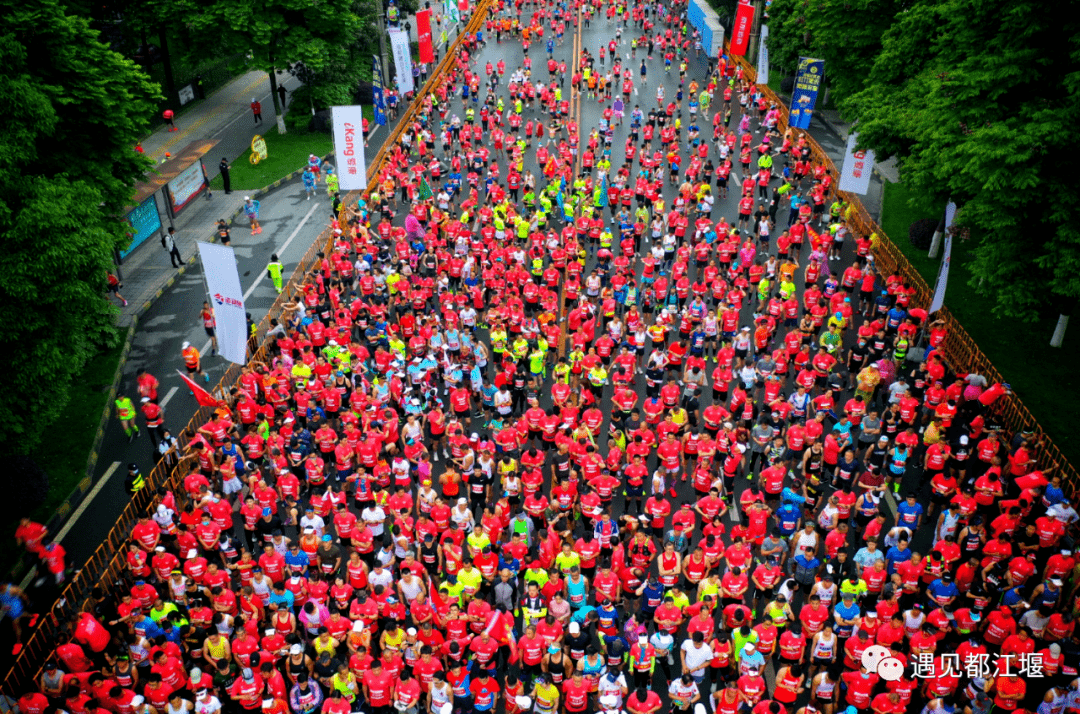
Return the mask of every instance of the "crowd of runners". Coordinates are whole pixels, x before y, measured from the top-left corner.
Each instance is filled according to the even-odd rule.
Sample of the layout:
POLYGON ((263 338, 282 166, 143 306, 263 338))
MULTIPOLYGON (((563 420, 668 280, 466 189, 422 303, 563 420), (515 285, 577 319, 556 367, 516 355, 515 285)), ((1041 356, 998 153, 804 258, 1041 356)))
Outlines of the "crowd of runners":
MULTIPOLYGON (((331 249, 271 333, 269 359, 248 364, 230 396, 187 447, 182 482, 136 525, 126 546, 127 576, 99 588, 57 646, 34 691, 12 693, 22 714, 390 713, 473 714, 695 711, 764 714, 986 714, 992 710, 1080 714, 1076 512, 1054 469, 1039 470, 1036 438, 999 433, 993 412, 1008 386, 952 371, 940 356, 947 329, 912 302, 912 287, 874 267, 874 239, 851 230, 827 168, 813 161, 806 135, 784 130, 780 112, 725 58, 707 60, 681 1, 504 5, 460 53, 451 72, 426 96, 363 200, 344 207, 331 249)), ((24 521, 19 538, 31 550, 47 547, 41 527, 24 521)))

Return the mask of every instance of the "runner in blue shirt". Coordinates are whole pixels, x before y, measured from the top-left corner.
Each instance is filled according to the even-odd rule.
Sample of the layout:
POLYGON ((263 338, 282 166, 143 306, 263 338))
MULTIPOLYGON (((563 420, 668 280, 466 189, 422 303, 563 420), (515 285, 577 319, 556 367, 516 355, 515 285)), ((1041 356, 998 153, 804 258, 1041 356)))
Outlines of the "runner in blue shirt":
POLYGON ((897 544, 889 549, 886 554, 887 569, 890 575, 896 572, 896 564, 910 560, 911 556, 911 552, 908 546, 908 539, 902 538, 897 544))
POLYGON ((802 509, 792 502, 785 502, 776 510, 775 514, 780 530, 784 537, 789 537, 798 530, 802 509))
POLYGON ((924 508, 921 504, 917 502, 917 495, 913 492, 908 494, 905 502, 901 503, 897 505, 897 518, 898 524, 908 528, 913 532, 917 530, 921 524, 924 513, 924 508))
POLYGON ((954 601, 959 594, 959 590, 950 573, 944 573, 941 578, 933 581, 928 587, 927 592, 930 598, 939 605, 943 606, 947 606, 954 601))

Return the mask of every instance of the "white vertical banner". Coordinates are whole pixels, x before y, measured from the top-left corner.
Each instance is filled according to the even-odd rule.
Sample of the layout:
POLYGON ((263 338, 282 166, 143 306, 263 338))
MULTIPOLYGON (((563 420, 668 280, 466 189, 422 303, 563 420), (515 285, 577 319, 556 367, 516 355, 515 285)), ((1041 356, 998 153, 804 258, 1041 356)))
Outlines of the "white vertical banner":
POLYGON ((246 358, 248 332, 244 300, 234 251, 232 247, 202 242, 198 242, 198 246, 205 280, 215 320, 215 330, 221 355, 231 362, 244 365, 246 358))
POLYGON ((403 29, 395 28, 389 30, 391 45, 395 66, 399 91, 403 94, 414 91, 409 33, 403 29))
POLYGON ((839 181, 839 190, 864 195, 868 192, 870 179, 876 157, 872 150, 856 150, 857 132, 851 132, 848 137, 844 160, 839 181))
POLYGON ((769 34, 769 29, 767 25, 762 24, 760 28, 759 47, 759 51, 757 61, 757 75, 756 82, 761 85, 768 84, 769 80, 769 61, 768 56, 767 41, 769 34))
POLYGON ((362 190, 367 187, 366 174, 366 165, 364 149, 362 108, 359 104, 350 106, 335 106, 331 108, 335 159, 339 180, 339 189, 343 191, 362 190))
POLYGON ((945 221, 944 246, 943 255, 935 285, 934 293, 928 313, 932 314, 942 308, 944 302, 948 279, 951 260, 951 250, 953 239, 951 228, 957 209, 956 203, 950 202, 946 206, 945 221))

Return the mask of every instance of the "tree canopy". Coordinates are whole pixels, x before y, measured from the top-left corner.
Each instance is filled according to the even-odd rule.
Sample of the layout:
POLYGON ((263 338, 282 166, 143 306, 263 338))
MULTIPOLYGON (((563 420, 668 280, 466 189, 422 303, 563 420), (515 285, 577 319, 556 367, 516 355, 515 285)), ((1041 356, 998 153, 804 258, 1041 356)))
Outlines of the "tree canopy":
POLYGON ((84 18, 71 16, 54 0, 29 3, 0 0, 4 20, 0 36, 0 61, 6 70, 0 76, 0 231, 5 249, 0 254, 0 321, 5 327, 0 343, 7 358, 0 385, 5 398, 0 405, 0 442, 9 452, 27 453, 39 442, 42 432, 66 406, 71 380, 102 345, 115 339, 115 312, 103 293, 114 250, 130 241, 120 221, 136 183, 150 163, 134 151, 154 115, 159 91, 132 62, 109 50, 84 18))
MULTIPOLYGON (((313 73, 333 70, 349 58, 349 48, 365 30, 370 34, 378 5, 372 0, 256 0, 238 3, 233 0, 181 0, 181 4, 198 51, 224 52, 230 54, 238 52, 250 53, 252 66, 270 73, 272 84, 277 83, 273 71, 285 69, 294 63, 300 62, 313 73)), ((272 98, 277 107, 277 95, 272 98)))
POLYGON ((861 148, 874 148, 880 161, 896 155, 903 182, 927 201, 954 200, 960 208, 956 222, 973 230, 972 286, 984 292, 997 314, 1032 319, 1052 303, 1074 302, 1080 295, 1080 230, 1072 219, 1070 162, 1056 155, 1054 145, 1067 140, 1080 100, 1080 3, 1075 0, 1048 5, 1022 0, 844 0, 775 0, 770 11, 780 22, 770 26, 770 54, 775 41, 781 53, 811 54, 826 59, 826 75, 844 118, 856 123, 861 148), (880 35, 880 47, 874 48, 870 35, 880 35))
POLYGON ((829 89, 841 96, 847 96, 860 89, 881 47, 882 35, 891 25, 897 13, 911 4, 909 0, 846 0, 840 3, 833 0, 775 0, 770 4, 768 22, 770 30, 768 41, 771 63, 793 74, 801 55, 825 60, 826 75, 829 89))

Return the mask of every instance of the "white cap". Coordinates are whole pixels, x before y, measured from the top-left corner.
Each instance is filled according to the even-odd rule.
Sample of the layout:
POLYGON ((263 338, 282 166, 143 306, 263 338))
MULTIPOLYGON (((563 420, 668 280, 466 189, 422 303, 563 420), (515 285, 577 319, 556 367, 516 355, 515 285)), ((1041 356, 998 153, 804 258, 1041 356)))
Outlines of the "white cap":
POLYGON ((606 694, 601 696, 599 701, 601 706, 606 710, 615 709, 618 705, 618 698, 613 694, 606 694))
POLYGON ((1061 646, 1057 643, 1051 643, 1048 648, 1052 655, 1056 657, 1061 654, 1061 646))
POLYGON ((352 623, 352 632, 357 633, 361 633, 364 629, 365 624, 362 620, 358 620, 352 623))
POLYGON ((192 682, 197 682, 201 680, 203 673, 201 669, 197 667, 193 667, 189 673, 189 677, 192 682))
POLYGON ((131 707, 137 707, 142 705, 146 701, 142 695, 135 695, 131 701, 130 704, 131 707))
POLYGON ((756 650, 756 645, 752 642, 747 642, 744 647, 745 650, 752 652, 756 650))
POLYGON ((186 349, 190 346, 190 342, 186 341, 182 343, 182 349, 186 349))
POLYGON ((526 696, 520 696, 520 695, 515 698, 515 703, 518 709, 524 711, 530 711, 532 707, 532 701, 530 697, 526 696))
POLYGON ((306 526, 303 530, 304 533, 314 533, 315 531, 314 527, 312 526, 306 526))
POLYGON ((415 627, 410 627, 406 630, 406 634, 410 636, 415 636, 419 633, 418 632, 415 627))
POLYGON ((458 505, 467 505, 468 502, 466 498, 462 497, 461 497, 457 500, 458 505))
POLYGON ((581 630, 580 624, 576 621, 572 621, 569 626, 569 632, 572 634, 579 634, 581 630))
MULTIPOLYGON (((148 397, 144 397, 139 401, 142 403, 146 403, 150 402, 150 398, 148 397)), ((160 506, 159 510, 164 507, 160 506)))
POLYGON ((199 552, 195 549, 191 549, 187 552, 186 557, 188 559, 192 559, 197 557, 199 552))
POLYGON ((166 552, 166 550, 164 546, 158 546, 156 547, 155 548, 155 552, 162 553, 166 552))
POLYGON ((302 654, 304 648, 299 644, 293 644, 289 650, 290 655, 302 654))

